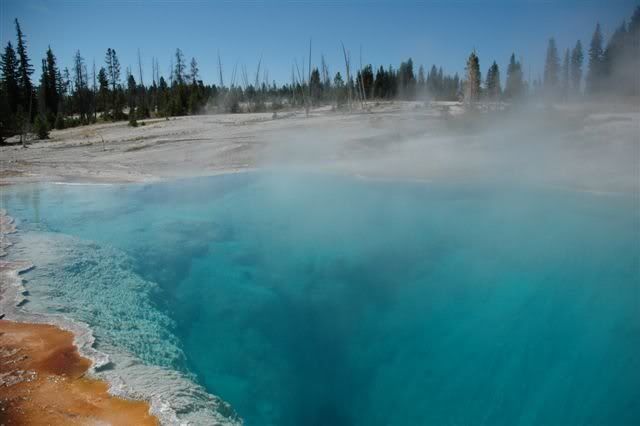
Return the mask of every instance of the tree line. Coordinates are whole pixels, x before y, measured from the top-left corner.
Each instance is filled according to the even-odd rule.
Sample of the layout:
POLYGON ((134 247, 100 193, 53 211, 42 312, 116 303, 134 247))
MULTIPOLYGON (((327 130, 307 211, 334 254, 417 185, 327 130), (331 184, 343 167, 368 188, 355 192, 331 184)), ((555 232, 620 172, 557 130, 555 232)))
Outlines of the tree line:
POLYGON ((542 95, 564 101, 592 95, 639 96, 640 42, 640 7, 637 7, 628 24, 622 22, 605 45, 600 25, 596 26, 588 51, 584 52, 580 39, 561 56, 553 37, 548 42, 543 79, 525 82, 522 60, 510 55, 503 87, 500 66, 493 60, 483 79, 480 69, 480 59, 475 51, 468 57, 464 76, 445 74, 442 68, 434 65, 427 71, 421 65, 416 72, 411 57, 396 68, 392 66, 375 68, 370 64, 360 67, 353 73, 349 54, 343 46, 346 73, 331 73, 323 57, 320 66, 292 66, 291 82, 278 85, 269 82, 268 73, 258 64, 254 79, 250 79, 246 68, 235 65, 228 85, 223 81, 222 64, 218 56, 220 76, 218 84, 203 84, 196 58, 188 61, 181 49, 176 49, 168 79, 160 75, 158 61, 153 58, 151 78, 145 84, 142 62, 138 51, 138 70, 122 69, 116 50, 109 47, 101 64, 88 63, 78 50, 74 55, 71 68, 61 69, 50 46, 41 61, 41 72, 38 84, 34 86, 32 79, 35 69, 27 53, 26 38, 18 21, 14 20, 16 33, 15 45, 9 40, 0 56, 0 141, 9 136, 33 131, 41 138, 46 138, 49 130, 103 121, 128 120, 133 127, 141 118, 178 116, 203 112, 246 112, 275 111, 287 107, 305 107, 332 104, 337 108, 349 108, 373 100, 431 100, 476 102, 480 100, 513 102, 527 95, 542 95), (588 57, 587 71, 583 73, 585 53, 588 57))
POLYGON ((579 39, 572 48, 567 48, 561 57, 554 38, 549 39, 546 53, 543 79, 533 80, 531 88, 523 79, 522 63, 512 55, 508 64, 505 88, 501 89, 500 70, 495 60, 488 70, 484 84, 481 77, 479 58, 474 50, 467 59, 465 80, 462 84, 465 101, 476 102, 482 99, 495 100, 501 99, 508 100, 520 97, 525 93, 559 101, 575 100, 584 96, 597 97, 637 98, 640 94, 640 7, 637 6, 628 24, 624 22, 615 30, 605 46, 600 24, 596 25, 587 53, 579 39), (584 68, 585 54, 589 56, 585 75, 584 68))

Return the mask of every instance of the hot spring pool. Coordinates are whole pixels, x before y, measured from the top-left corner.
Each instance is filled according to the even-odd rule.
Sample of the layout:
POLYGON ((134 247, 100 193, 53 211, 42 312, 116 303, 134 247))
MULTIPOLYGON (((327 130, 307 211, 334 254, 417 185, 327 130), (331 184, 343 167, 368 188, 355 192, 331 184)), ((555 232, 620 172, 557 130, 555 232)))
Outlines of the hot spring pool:
POLYGON ((640 207, 638 195, 598 195, 553 189, 369 181, 320 175, 241 174, 146 185, 108 186, 29 185, 2 189, 2 205, 18 220, 23 256, 30 256, 37 268, 25 275, 30 300, 25 309, 64 314, 93 327, 99 350, 129 352, 146 364, 181 372, 230 403, 248 425, 638 424, 640 420, 640 207))

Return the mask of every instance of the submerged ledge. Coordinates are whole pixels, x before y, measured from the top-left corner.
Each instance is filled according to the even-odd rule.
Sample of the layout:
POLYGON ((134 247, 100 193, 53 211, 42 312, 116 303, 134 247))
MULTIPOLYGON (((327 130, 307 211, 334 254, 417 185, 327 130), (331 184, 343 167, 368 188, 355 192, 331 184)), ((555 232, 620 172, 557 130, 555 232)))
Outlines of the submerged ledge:
MULTIPOLYGON (((89 325, 61 314, 49 314, 26 311, 23 307, 28 301, 28 292, 20 275, 34 268, 32 261, 5 259, 11 246, 21 247, 21 240, 19 236, 9 239, 7 235, 16 233, 16 225, 5 209, 0 209, 0 346, 0 365, 4 365, 0 372, 0 404, 3 409, 15 408, 19 411, 35 410, 35 415, 43 409, 33 405, 7 406, 10 397, 5 395, 6 380, 10 380, 11 372, 7 373, 4 367, 16 361, 5 356, 15 350, 18 356, 23 356, 30 350, 38 351, 39 356, 58 349, 31 348, 22 347, 25 339, 19 338, 13 350, 5 353, 4 348, 11 346, 10 335, 5 338, 4 328, 14 324, 21 329, 15 332, 38 339, 41 326, 62 333, 69 338, 68 350, 62 350, 60 359, 66 360, 69 353, 88 364, 80 376, 84 382, 74 387, 62 387, 59 391, 49 390, 54 395, 69 391, 70 395, 77 398, 77 393, 88 392, 84 395, 88 401, 101 401, 107 413, 127 406, 127 402, 143 406, 145 415, 151 420, 143 422, 137 418, 112 417, 92 417, 93 421, 115 424, 152 424, 173 425, 202 424, 238 425, 243 423, 228 404, 187 379, 180 374, 163 368, 144 365, 133 357, 113 354, 114 361, 106 354, 94 348, 95 338, 89 325), (125 371, 118 372, 113 363, 124 363, 125 371), (142 382, 133 383, 130 376, 141 377, 142 382), (191 405, 191 398, 199 398, 200 403, 191 405), (105 397, 117 402, 102 401, 105 397)), ((66 424, 80 422, 85 419, 74 411, 65 411, 67 406, 58 406, 48 401, 44 405, 78 417, 52 418, 47 424, 66 424)), ((13 366, 11 370, 21 374, 34 369, 13 366)), ((5 424, 9 412, 3 410, 0 414, 0 423, 5 424)), ((18 421, 17 424, 32 424, 28 421, 18 421)), ((49 377, 48 381, 56 381, 61 378, 49 377)), ((99 412, 98 408, 94 406, 92 414, 99 412)), ((53 339, 58 342, 62 337, 58 336, 53 339)))

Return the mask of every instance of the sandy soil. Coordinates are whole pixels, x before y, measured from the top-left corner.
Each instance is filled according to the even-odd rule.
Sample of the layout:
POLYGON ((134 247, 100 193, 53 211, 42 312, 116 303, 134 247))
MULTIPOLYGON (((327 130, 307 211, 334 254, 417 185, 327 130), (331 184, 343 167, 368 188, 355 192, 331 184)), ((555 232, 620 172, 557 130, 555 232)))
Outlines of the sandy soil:
POLYGON ((636 106, 628 106, 604 113, 592 107, 578 106, 547 107, 533 106, 516 111, 472 114, 462 114, 463 108, 460 104, 383 103, 371 105, 369 112, 339 113, 326 108, 315 110, 308 119, 301 113, 281 113, 275 120, 271 113, 259 114, 213 115, 147 120, 143 126, 132 128, 125 123, 100 124, 52 132, 50 141, 32 143, 26 149, 19 146, 0 147, 0 184, 36 181, 92 182, 139 182, 269 168, 296 168, 377 177, 431 179, 502 179, 506 181, 530 180, 597 191, 638 190, 640 111, 636 106))

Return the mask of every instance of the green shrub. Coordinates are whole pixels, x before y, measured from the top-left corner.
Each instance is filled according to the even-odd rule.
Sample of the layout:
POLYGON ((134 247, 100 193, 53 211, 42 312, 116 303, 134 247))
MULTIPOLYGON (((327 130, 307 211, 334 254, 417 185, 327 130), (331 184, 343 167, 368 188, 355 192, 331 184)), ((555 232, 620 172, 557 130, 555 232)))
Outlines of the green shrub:
POLYGON ((37 115, 34 122, 34 129, 39 140, 49 139, 49 127, 47 122, 45 118, 41 115, 37 115))
POLYGON ((129 125, 132 127, 136 127, 138 126, 138 122, 137 122, 135 109, 132 108, 129 113, 129 125))

